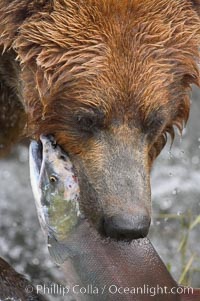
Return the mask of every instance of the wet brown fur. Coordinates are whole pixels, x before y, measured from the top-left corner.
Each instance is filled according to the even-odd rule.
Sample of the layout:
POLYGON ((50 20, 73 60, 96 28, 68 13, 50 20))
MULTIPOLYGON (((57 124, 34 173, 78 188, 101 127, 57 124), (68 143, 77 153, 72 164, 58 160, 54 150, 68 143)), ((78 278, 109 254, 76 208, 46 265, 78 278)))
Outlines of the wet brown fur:
MULTIPOLYGON (((12 1, 0 0, 0 44, 5 53, 11 49, 15 51, 20 67, 20 71, 17 77, 22 84, 22 98, 28 118, 28 130, 27 135, 38 138, 41 133, 52 133, 63 147, 77 162, 77 170, 82 170, 96 192, 101 193, 104 186, 108 186, 107 196, 102 202, 107 205, 106 198, 113 198, 113 193, 109 193, 109 185, 115 185, 112 191, 116 191, 116 185, 100 181, 99 176, 109 163, 108 158, 112 161, 111 150, 115 149, 114 154, 127 151, 130 156, 133 148, 134 157, 130 163, 134 164, 141 161, 146 177, 144 187, 148 186, 150 166, 165 144, 167 133, 174 137, 174 125, 181 130, 188 118, 190 103, 189 96, 191 84, 200 84, 198 64, 199 60, 200 25, 199 18, 200 2, 196 0, 143 0, 66 0, 38 1, 18 0, 12 1)), ((124 208, 124 203, 115 197, 116 203, 109 212, 118 206, 124 208)), ((108 173, 111 178, 113 165, 108 173)))
POLYGON ((18 81, 19 69, 19 64, 14 61, 15 57, 15 54, 13 50, 6 52, 1 56, 0 63, 0 156, 5 155, 9 152, 10 146, 14 144, 18 141, 18 137, 22 132, 25 126, 26 116, 23 105, 19 99, 22 99, 20 82, 18 81))

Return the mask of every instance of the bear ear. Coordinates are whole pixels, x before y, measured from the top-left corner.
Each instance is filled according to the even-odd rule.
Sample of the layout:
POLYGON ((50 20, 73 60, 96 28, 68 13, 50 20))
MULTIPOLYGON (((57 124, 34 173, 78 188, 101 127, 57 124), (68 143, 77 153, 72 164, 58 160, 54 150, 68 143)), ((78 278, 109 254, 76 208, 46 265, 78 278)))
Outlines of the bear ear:
POLYGON ((193 8, 194 8, 194 11, 195 9, 200 17, 200 0, 191 0, 193 8))

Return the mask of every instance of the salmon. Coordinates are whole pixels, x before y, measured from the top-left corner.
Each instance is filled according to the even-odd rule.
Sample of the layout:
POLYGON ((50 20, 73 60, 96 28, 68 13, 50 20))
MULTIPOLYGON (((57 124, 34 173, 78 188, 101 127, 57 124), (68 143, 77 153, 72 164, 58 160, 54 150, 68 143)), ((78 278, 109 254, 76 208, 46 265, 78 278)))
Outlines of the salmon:
POLYGON ((63 243, 67 238, 78 226, 83 218, 79 208, 79 189, 78 180, 74 173, 73 167, 71 161, 61 148, 57 145, 52 136, 41 136, 41 142, 32 141, 30 148, 30 172, 31 184, 36 203, 37 211, 41 227, 45 234, 47 241, 50 253, 54 259, 58 264, 63 262, 67 258, 68 254, 63 246, 63 243), (57 252, 53 252, 55 248, 57 252))
POLYGON ((69 157, 56 142, 52 136, 41 136, 39 142, 33 141, 30 147, 30 164, 31 182, 40 223, 48 243, 48 248, 51 256, 54 261, 61 266, 65 274, 66 283, 69 283, 71 288, 75 288, 73 292, 76 300, 106 301, 119 300, 146 301, 152 300, 159 301, 187 301, 200 300, 200 291, 181 287, 176 282, 170 274, 148 238, 144 238, 130 241, 117 241, 113 239, 102 237, 92 225, 87 221, 79 207, 80 195, 78 180, 72 163, 69 157))

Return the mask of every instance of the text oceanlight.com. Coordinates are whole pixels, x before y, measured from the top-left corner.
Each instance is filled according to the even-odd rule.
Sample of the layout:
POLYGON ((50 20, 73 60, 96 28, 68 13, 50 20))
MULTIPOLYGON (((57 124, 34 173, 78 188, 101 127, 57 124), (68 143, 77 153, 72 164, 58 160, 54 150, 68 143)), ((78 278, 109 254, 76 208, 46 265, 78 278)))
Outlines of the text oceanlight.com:
MULTIPOLYGON (((193 288, 189 287, 174 287, 169 289, 166 285, 162 287, 158 285, 154 287, 148 285, 144 285, 139 287, 134 287, 118 286, 114 284, 110 285, 105 285, 102 287, 98 287, 91 284, 84 286, 79 285, 79 284, 71 286, 63 286, 55 283, 48 285, 45 284, 41 285, 36 285, 36 290, 38 294, 66 296, 70 294, 81 295, 102 295, 106 294, 117 295, 147 295, 151 296, 162 295, 168 295, 188 294, 193 295, 193 288)), ((31 293, 31 286, 29 289, 31 293)))

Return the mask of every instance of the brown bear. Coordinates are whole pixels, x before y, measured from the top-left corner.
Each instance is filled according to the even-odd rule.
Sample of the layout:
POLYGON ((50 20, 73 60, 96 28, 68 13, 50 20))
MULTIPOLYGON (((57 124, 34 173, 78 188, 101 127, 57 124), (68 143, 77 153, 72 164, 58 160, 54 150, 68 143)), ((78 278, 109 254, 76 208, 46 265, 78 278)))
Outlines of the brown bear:
POLYGON ((80 182, 81 192, 81 209, 89 220, 103 235, 118 239, 129 239, 147 236, 151 215, 150 172, 152 164, 166 143, 167 133, 174 137, 174 125, 181 130, 188 117, 190 104, 189 96, 191 84, 200 84, 198 67, 200 34, 200 0, 194 0, 25 0, 0 0, 0 45, 2 55, 0 59, 0 102, 1 106, 0 119, 1 132, 0 136, 2 151, 8 149, 10 143, 15 142, 18 136, 27 136, 38 139, 41 134, 53 134, 58 142, 68 154, 73 162, 80 182))

